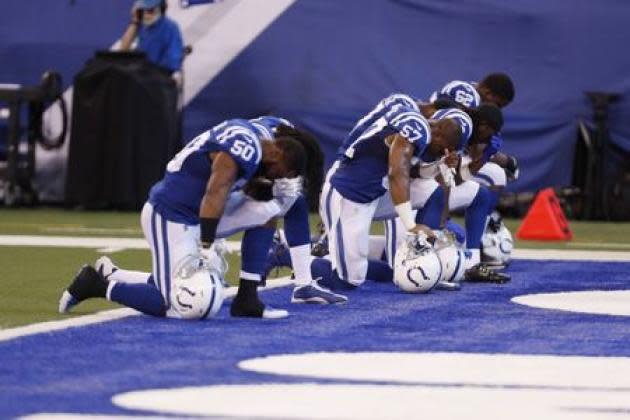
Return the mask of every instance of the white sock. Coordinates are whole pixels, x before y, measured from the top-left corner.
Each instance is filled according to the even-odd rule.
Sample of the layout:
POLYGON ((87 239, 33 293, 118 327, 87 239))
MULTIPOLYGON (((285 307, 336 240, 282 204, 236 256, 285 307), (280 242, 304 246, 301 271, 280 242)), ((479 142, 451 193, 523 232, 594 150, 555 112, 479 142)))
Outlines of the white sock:
POLYGON ((311 248, 310 244, 305 244, 300 246, 292 247, 289 250, 293 269, 295 277, 295 285, 298 286, 308 285, 313 281, 310 267, 312 259, 311 252, 311 248))
POLYGON ((260 283, 262 279, 260 274, 256 273, 252 273, 241 270, 239 274, 239 279, 247 280, 250 281, 254 281, 260 283))
POLYGON ((117 283, 116 281, 109 281, 106 292, 106 299, 110 301, 111 301, 111 291, 113 288, 117 283))
POLYGON ((116 281, 124 283, 135 284, 147 284, 152 273, 140 272, 141 271, 124 270, 119 268, 111 273, 108 277, 108 282, 116 281))
POLYGON ((466 260, 466 269, 468 269, 480 263, 480 249, 467 249, 467 251, 471 253, 471 258, 466 260))

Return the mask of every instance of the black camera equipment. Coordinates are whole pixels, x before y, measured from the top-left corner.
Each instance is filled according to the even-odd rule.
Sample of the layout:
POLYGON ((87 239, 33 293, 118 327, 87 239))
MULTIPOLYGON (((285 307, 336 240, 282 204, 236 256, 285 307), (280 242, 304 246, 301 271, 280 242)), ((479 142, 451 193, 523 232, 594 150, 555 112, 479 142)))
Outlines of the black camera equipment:
POLYGON ((610 201, 612 185, 617 177, 619 166, 616 162, 619 154, 619 147, 613 144, 610 139, 609 123, 609 106, 620 99, 620 95, 615 93, 597 92, 585 92, 589 99, 593 108, 593 118, 594 126, 591 130, 583 121, 579 125, 579 139, 576 150, 574 163, 573 184, 582 190, 582 204, 579 213, 582 219, 597 220, 611 220, 611 205, 610 201))
POLYGON ((13 84, 0 84, 0 100, 8 111, 7 119, 6 156, 0 160, 0 195, 6 205, 25 204, 34 204, 37 200, 37 194, 33 187, 32 182, 35 170, 35 147, 37 142, 46 150, 59 148, 64 144, 68 123, 68 115, 66 105, 62 97, 62 79, 58 72, 48 71, 43 74, 40 84, 36 86, 24 86, 13 84), (56 136, 49 138, 43 128, 43 120, 44 112, 47 108, 57 102, 61 113, 61 132, 56 136), (24 105, 27 105, 27 123, 25 137, 20 114, 24 105))

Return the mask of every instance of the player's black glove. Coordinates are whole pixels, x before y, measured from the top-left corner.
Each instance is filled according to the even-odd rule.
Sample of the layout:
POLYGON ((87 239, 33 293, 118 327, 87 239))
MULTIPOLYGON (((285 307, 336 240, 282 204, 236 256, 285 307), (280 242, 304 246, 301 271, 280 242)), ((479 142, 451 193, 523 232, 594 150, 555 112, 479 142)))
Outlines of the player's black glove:
POLYGON ((260 201, 269 201, 274 198, 272 190, 273 182, 265 178, 259 177, 250 179, 243 188, 243 192, 255 200, 260 201))
POLYGON ((420 178, 420 166, 418 165, 414 165, 410 167, 410 172, 409 174, 410 178, 420 178))
POLYGON ((513 181, 517 179, 518 179, 520 172, 517 160, 516 158, 512 156, 508 156, 508 160, 507 164, 505 168, 506 174, 509 180, 513 181))

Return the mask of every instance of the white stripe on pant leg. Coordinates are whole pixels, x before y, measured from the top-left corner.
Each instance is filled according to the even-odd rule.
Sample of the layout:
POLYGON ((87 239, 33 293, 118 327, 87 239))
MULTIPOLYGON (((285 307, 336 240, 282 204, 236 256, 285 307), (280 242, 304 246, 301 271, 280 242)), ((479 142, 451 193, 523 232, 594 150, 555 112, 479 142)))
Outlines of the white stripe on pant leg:
POLYGON ((385 234, 385 249, 386 259, 388 263, 390 260, 390 250, 389 245, 391 240, 390 235, 389 224, 389 220, 384 220, 383 223, 385 234))
POLYGON ((155 240, 153 236, 152 229, 152 223, 153 206, 147 202, 143 207, 141 215, 141 223, 143 232, 145 239, 149 245, 149 248, 151 252, 152 262, 152 273, 155 285, 156 265, 156 259, 154 254, 155 244, 155 240))
POLYGON ((335 212, 333 208, 333 201, 334 189, 328 184, 326 184, 328 187, 325 195, 323 195, 324 205, 323 215, 324 219, 324 223, 327 227, 329 253, 332 269, 337 270, 339 277, 343 277, 340 268, 340 261, 338 251, 338 244, 336 226, 338 213, 335 212))
POLYGON ((398 225, 397 222, 398 218, 394 218, 389 220, 390 242, 390 258, 388 262, 389 266, 393 268, 396 254, 398 237, 397 232, 398 225))
POLYGON ((166 289, 164 271, 164 252, 162 232, 162 218, 160 214, 154 211, 155 218, 155 222, 153 228, 155 239, 156 248, 157 260, 158 265, 156 274, 157 278, 155 280, 156 285, 160 291, 167 304, 168 304, 169 300, 166 294, 166 289))
MULTIPOLYGON (((162 242, 163 254, 163 268, 162 275, 164 279, 164 284, 165 286, 163 296, 169 297, 171 290, 171 276, 173 267, 172 266, 170 247, 170 241, 168 225, 169 222, 166 219, 162 218, 161 225, 162 242)), ((166 297, 167 308, 170 308, 170 299, 166 297)))
POLYGON ((319 211, 321 220, 328 235, 331 228, 331 220, 328 219, 327 210, 327 198, 331 188, 332 188, 328 182, 324 183, 320 197, 320 204, 319 211))
MULTIPOLYGON (((337 271, 339 277, 345 281, 347 281, 347 272, 344 273, 344 267, 345 261, 343 261, 342 254, 344 253, 342 240, 339 236, 340 225, 342 221, 341 216, 342 203, 343 197, 330 185, 326 200, 327 198, 326 207, 327 211, 326 216, 330 221, 328 241, 329 245, 329 253, 331 257, 332 269, 337 271)), ((347 270, 347 265, 345 267, 347 270)))

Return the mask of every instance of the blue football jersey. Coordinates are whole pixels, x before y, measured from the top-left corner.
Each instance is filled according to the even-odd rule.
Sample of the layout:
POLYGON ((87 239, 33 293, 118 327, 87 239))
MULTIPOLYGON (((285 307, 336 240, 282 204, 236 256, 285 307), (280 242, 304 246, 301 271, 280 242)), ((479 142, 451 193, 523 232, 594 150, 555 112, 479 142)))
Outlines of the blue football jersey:
POLYGON ((167 165, 165 177, 150 190, 149 202, 168 220, 191 225, 199 223, 199 209, 212 169, 212 162, 209 153, 220 151, 228 153, 236 162, 239 169, 238 176, 233 188, 237 189, 242 187, 248 179, 254 175, 258 168, 262 157, 261 142, 262 137, 251 122, 241 119, 232 119, 224 122, 198 136, 185 146, 167 165))
POLYGON ((258 118, 249 120, 253 125, 258 133, 260 138, 273 139, 278 126, 283 125, 287 126, 294 127, 288 120, 278 117, 272 116, 263 116, 258 118))
POLYGON ((393 95, 379 102, 377 107, 360 120, 340 148, 339 165, 330 179, 331 183, 340 194, 353 201, 361 203, 371 202, 384 194, 387 190, 387 182, 385 178, 388 172, 389 147, 385 142, 385 138, 393 134, 399 134, 406 138, 414 145, 414 157, 419 159, 430 140, 430 130, 428 122, 420 113, 415 101, 406 95, 393 95))
POLYGON ((468 108, 475 108, 479 106, 481 102, 480 96, 476 89, 476 83, 454 80, 442 87, 439 92, 434 92, 430 98, 430 102, 434 102, 441 97, 446 97, 468 108))
POLYGON ((377 106, 357 122, 346 139, 338 149, 338 157, 343 157, 344 154, 349 144, 369 127, 388 112, 396 105, 406 106, 419 112, 417 102, 408 95, 397 93, 398 94, 393 94, 380 101, 377 106))

